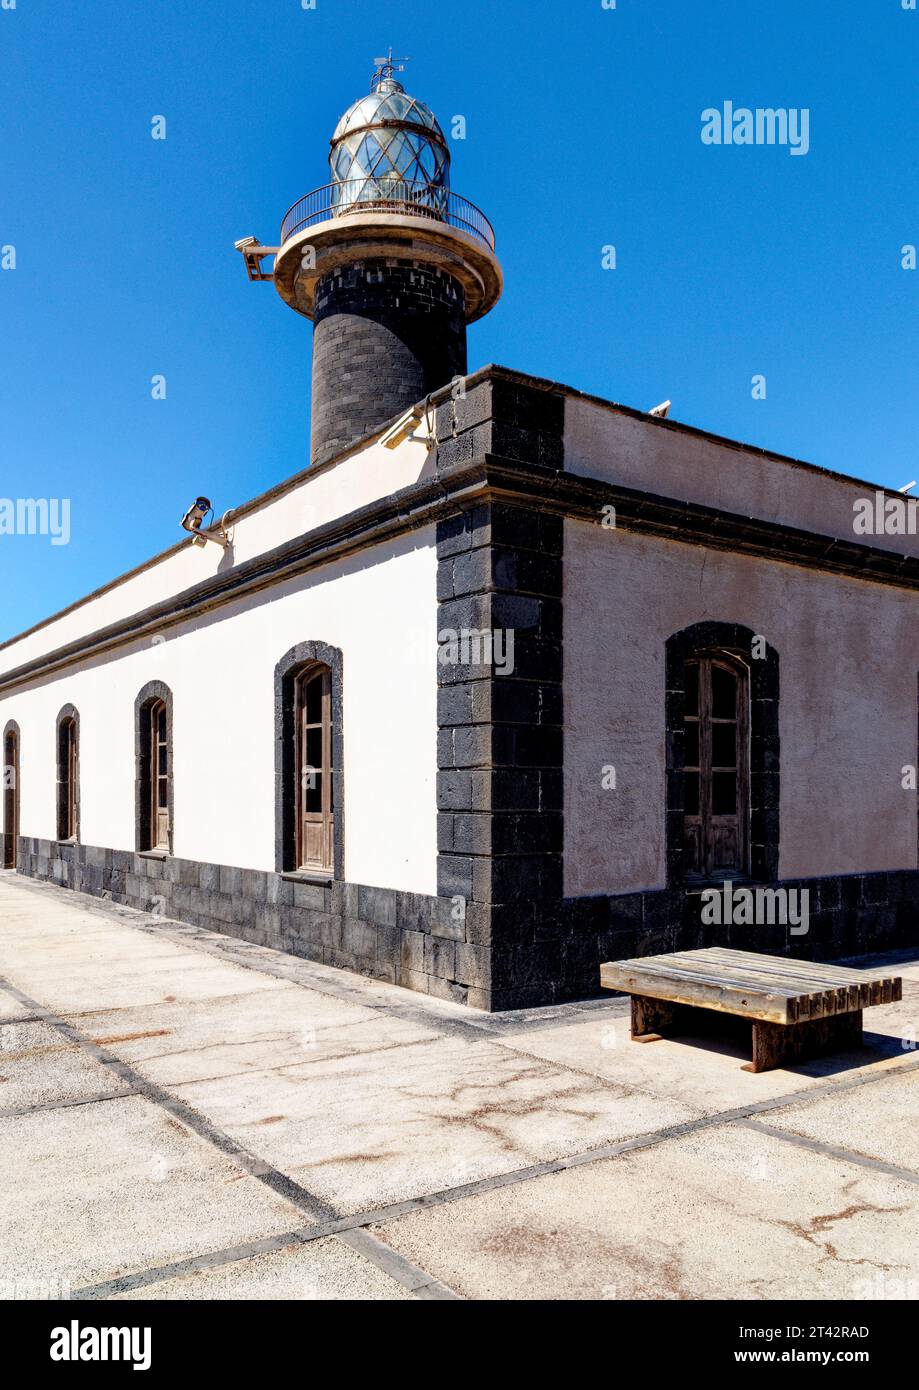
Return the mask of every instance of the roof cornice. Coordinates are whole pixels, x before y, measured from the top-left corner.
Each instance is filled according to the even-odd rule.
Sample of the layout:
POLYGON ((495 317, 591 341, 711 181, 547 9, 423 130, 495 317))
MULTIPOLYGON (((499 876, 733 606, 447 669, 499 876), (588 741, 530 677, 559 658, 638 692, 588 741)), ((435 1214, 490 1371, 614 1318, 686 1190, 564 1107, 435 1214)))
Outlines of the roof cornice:
POLYGON ((616 529, 702 547, 745 554, 860 580, 919 591, 919 558, 780 524, 631 489, 589 477, 485 453, 378 500, 134 614, 0 674, 0 697, 77 664, 212 612, 302 574, 430 525, 473 503, 492 501, 523 505, 600 525, 604 506, 616 507, 616 529))

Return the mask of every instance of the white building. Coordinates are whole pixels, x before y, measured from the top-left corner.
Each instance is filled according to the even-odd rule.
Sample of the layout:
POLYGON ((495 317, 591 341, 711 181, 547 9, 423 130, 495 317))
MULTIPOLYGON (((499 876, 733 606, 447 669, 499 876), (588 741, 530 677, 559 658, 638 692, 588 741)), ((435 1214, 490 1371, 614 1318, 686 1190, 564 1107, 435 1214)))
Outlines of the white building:
POLYGON ((465 325, 494 304, 502 283, 487 219, 448 190, 449 156, 434 118, 383 69, 335 132, 332 185, 293 205, 277 248, 240 243, 251 277, 272 278, 285 301, 314 321, 313 466, 210 526, 0 648, 0 729, 4 730, 4 861, 21 872, 480 1007, 509 1008, 595 992, 603 959, 713 943, 828 957, 914 943, 918 892, 916 799, 919 542, 915 534, 860 534, 853 524, 874 486, 496 367, 466 374, 465 325), (703 927, 699 889, 724 877, 809 888, 810 931, 796 938, 783 926, 703 927))

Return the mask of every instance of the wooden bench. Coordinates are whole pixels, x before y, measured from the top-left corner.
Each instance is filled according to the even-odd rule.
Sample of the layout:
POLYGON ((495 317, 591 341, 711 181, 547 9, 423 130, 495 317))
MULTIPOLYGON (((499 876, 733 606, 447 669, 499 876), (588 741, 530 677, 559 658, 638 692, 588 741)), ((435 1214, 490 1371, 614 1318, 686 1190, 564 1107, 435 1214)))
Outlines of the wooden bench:
POLYGON ((600 966, 601 986, 631 995, 631 1039, 637 1042, 654 1042, 669 1032, 687 1031, 692 1011, 703 1009, 749 1018, 752 1023, 752 1062, 742 1069, 757 1073, 828 1052, 861 1045, 863 1008, 902 999, 902 977, 723 948, 709 948, 606 963, 600 966))

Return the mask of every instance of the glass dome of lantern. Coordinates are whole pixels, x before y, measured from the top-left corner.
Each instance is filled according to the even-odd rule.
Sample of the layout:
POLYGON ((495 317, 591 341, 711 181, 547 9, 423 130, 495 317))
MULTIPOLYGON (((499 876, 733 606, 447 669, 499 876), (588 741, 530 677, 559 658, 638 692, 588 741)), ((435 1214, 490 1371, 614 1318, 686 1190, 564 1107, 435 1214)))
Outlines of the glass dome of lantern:
POLYGON ((378 59, 369 94, 355 101, 340 119, 331 141, 332 208, 336 214, 384 208, 395 212, 406 203, 435 216, 445 213, 448 201, 450 156, 445 137, 432 111, 423 103, 408 94, 393 75, 403 67, 393 62, 391 50, 387 59, 378 59))

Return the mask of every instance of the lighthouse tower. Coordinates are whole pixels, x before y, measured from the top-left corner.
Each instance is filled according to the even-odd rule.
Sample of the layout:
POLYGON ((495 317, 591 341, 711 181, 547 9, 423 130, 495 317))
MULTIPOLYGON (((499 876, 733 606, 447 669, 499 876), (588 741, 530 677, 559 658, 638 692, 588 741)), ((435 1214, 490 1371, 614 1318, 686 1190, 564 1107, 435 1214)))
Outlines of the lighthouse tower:
POLYGON ((324 463, 467 370, 466 325, 487 313, 501 295, 502 282, 492 227, 482 211, 450 189, 450 151, 440 126, 429 107, 403 90, 391 54, 379 61, 368 92, 352 104, 338 122, 330 146, 331 182, 297 200, 283 219, 278 247, 265 247, 252 237, 238 243, 251 279, 271 279, 285 303, 313 322, 312 418, 311 463, 324 463), (275 254, 273 273, 262 272, 262 258, 275 254))

